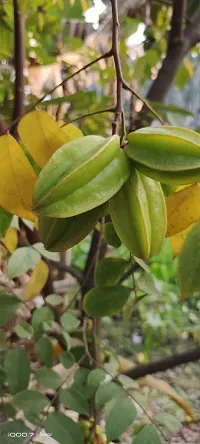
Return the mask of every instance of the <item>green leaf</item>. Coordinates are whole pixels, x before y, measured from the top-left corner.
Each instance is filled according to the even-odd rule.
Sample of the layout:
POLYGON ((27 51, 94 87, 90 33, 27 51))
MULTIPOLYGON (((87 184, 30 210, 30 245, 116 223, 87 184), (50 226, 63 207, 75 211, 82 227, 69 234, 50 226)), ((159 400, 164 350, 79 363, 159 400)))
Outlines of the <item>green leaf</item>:
POLYGON ((137 287, 145 293, 150 294, 158 295, 160 294, 156 286, 155 280, 152 274, 145 272, 144 272, 137 278, 136 283, 137 287))
POLYGON ((24 349, 20 348, 14 348, 16 349, 11 349, 6 353, 5 362, 6 379, 9 385, 11 393, 15 394, 16 393, 26 389, 28 387, 31 371, 30 367, 30 363, 28 355, 24 349))
POLYGON ((157 431, 154 425, 147 425, 138 433, 136 437, 133 441, 132 444, 162 444, 162 443, 159 436, 157 431))
POLYGON ((120 311, 129 298, 130 293, 130 289, 120 285, 117 285, 112 287, 107 286, 92 289, 85 295, 83 303, 83 307, 87 315, 93 317, 98 317, 110 316, 120 311))
POLYGON ((125 375, 121 374, 122 375, 119 375, 117 379, 118 379, 125 389, 134 389, 138 388, 138 383, 136 381, 129 377, 125 375))
POLYGON ((127 261, 123 259, 113 257, 110 257, 103 259, 98 262, 95 271, 95 284, 97 287, 106 286, 111 286, 115 285, 119 283, 120 279, 128 269, 129 265, 127 261))
POLYGON ((134 257, 135 261, 142 269, 148 273, 151 273, 150 267, 146 264, 146 262, 141 259, 140 259, 136 257, 134 257))
POLYGON ((97 390, 95 397, 95 401, 96 407, 102 407, 113 399, 128 397, 124 389, 118 384, 113 382, 108 382, 110 383, 102 383, 97 390))
POLYGON ((2 238, 5 234, 11 223, 13 216, 13 215, 6 211, 4 208, 0 207, 0 238, 2 238))
POLYGON ((87 383, 88 375, 90 374, 90 370, 87 368, 81 367, 83 368, 78 368, 74 374, 74 382, 77 386, 82 385, 87 383))
POLYGON ((7 418, 13 418, 15 417, 17 412, 16 411, 16 410, 11 404, 6 402, 5 404, 4 402, 4 407, 5 413, 7 418))
POLYGON ((34 268, 34 267, 39 261, 41 257, 40 253, 36 251, 33 247, 22 247, 17 249, 16 249, 10 258, 8 262, 8 275, 10 279, 16 278, 29 270, 34 268))
POLYGON ((68 20, 74 19, 79 20, 83 20, 83 12, 82 5, 80 0, 75 0, 72 2, 71 2, 68 0, 64 0, 64 16, 68 17, 68 20))
POLYGON ((72 331, 76 329, 80 323, 80 321, 75 316, 70 313, 66 312, 68 313, 65 313, 61 316, 60 321, 63 328, 67 331, 72 331))
POLYGON ((48 295, 45 299, 46 303, 51 304, 49 305, 55 306, 59 305, 63 303, 63 297, 59 295, 55 294, 50 294, 52 295, 48 295))
POLYGON ((137 415, 137 411, 133 403, 130 398, 124 398, 115 402, 112 408, 108 412, 106 422, 106 434, 108 442, 119 437, 130 427, 132 423, 135 419, 137 415))
POLYGON ((48 307, 42 307, 37 309, 33 312, 32 321, 32 325, 34 329, 35 332, 40 332, 44 330, 44 325, 42 325, 46 322, 53 321, 54 319, 54 314, 52 310, 48 307))
POLYGON ((102 369, 95 369, 91 371, 90 372, 88 376, 87 382, 88 386, 91 386, 97 389, 102 381, 104 381, 106 377, 106 372, 102 369))
POLYGON ((188 234, 184 242, 178 262, 178 283, 179 283, 183 299, 187 298, 191 294, 200 290, 200 281, 199 277, 200 271, 200 222, 197 222, 192 229, 188 234))
POLYGON ((55 389, 59 387, 61 383, 61 379, 60 375, 56 372, 54 370, 50 369, 41 368, 36 372, 35 377, 38 383, 48 388, 50 388, 55 389))
POLYGON ((43 244, 40 242, 33 245, 34 249, 39 252, 42 256, 50 260, 57 261, 59 261, 59 254, 55 252, 51 252, 45 249, 43 244))
POLYGON ((87 384, 88 376, 90 372, 90 370, 85 368, 81 368, 77 370, 74 375, 74 382, 72 386, 73 390, 74 389, 83 395, 87 400, 94 396, 95 390, 93 386, 90 386, 87 384))
POLYGON ((27 322, 23 320, 15 327, 14 332, 21 338, 29 339, 34 335, 34 331, 32 326, 27 322))
POLYGON ((5 371, 1 366, 0 368, 0 385, 4 384, 4 383, 6 380, 6 375, 5 371))
POLYGON ((52 438, 54 438, 60 444, 84 444, 83 436, 79 425, 73 421, 63 413, 56 412, 49 414, 47 419, 44 424, 44 428, 46 432, 51 434, 52 438))
POLYGON ((0 289, 0 326, 2 326, 6 324, 15 314, 17 310, 21 304, 21 301, 14 296, 12 296, 5 291, 4 289, 0 289))
POLYGON ((24 13, 26 11, 28 4, 28 0, 19 0, 19 7, 21 12, 24 13))
POLYGON ((36 351, 39 357, 41 362, 45 364, 46 366, 50 368, 53 364, 53 360, 54 354, 52 342, 46 337, 41 337, 36 344, 36 351))
POLYGON ((183 89, 192 76, 193 74, 193 67, 189 59, 184 59, 184 63, 180 66, 176 74, 175 81, 177 87, 181 90, 183 89))
POLYGON ((10 434, 14 433, 15 434, 17 433, 18 435, 16 439, 17 439, 17 444, 24 444, 25 438, 28 437, 31 430, 26 426, 22 420, 16 420, 12 421, 7 421, 0 423, 0 432, 1 440, 2 444, 13 444, 15 438, 11 435, 10 437, 10 434))
POLYGON ((39 392, 35 390, 26 390, 19 393, 18 393, 14 396, 12 400, 12 404, 17 408, 26 411, 30 411, 33 413, 40 413, 44 408, 50 404, 50 401, 46 396, 39 392))
POLYGON ((109 222, 104 225, 104 229, 103 233, 105 242, 110 245, 116 248, 119 248, 121 245, 121 241, 118 236, 115 230, 114 225, 110 222, 109 222))
POLYGON ((165 111, 163 112, 168 112, 185 116, 194 116, 194 114, 188 110, 184 108, 179 107, 174 105, 169 105, 165 103, 150 101, 147 102, 153 107, 155 111, 160 112, 165 111))
POLYGON ((80 393, 75 389, 70 387, 70 388, 62 390, 60 396, 60 400, 63 405, 69 409, 74 411, 80 414, 89 415, 89 406, 87 401, 81 393, 80 393))
POLYGON ((5 332, 4 331, 0 331, 0 351, 5 350, 8 348, 7 336, 5 332))
POLYGON ((139 22, 138 18, 133 18, 127 17, 123 20, 122 25, 123 32, 125 39, 126 39, 136 32, 138 28, 139 22))
POLYGON ((65 342, 68 350, 69 350, 71 349, 72 341, 70 336, 67 332, 63 331, 62 330, 62 335, 65 342))
POLYGON ((160 412, 156 417, 156 422, 157 422, 163 426, 165 426, 170 432, 174 433, 178 431, 182 426, 179 420, 173 415, 166 412, 160 412))
POLYGON ((63 351, 65 352, 62 352, 59 356, 60 361, 65 368, 70 368, 74 365, 75 361, 74 355, 68 351, 63 351))
MULTIPOLYGON (((35 425, 36 425, 40 424, 41 420, 41 418, 40 413, 36 413, 29 411, 25 411, 24 414, 25 418, 31 423, 35 425)), ((34 443, 35 444, 35 440, 34 443)))

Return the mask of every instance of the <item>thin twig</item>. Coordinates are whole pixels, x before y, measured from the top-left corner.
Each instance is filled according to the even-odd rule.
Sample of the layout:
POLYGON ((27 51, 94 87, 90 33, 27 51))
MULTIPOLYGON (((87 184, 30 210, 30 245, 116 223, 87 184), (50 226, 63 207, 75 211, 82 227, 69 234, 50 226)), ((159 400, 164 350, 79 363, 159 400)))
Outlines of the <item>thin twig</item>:
MULTIPOLYGON (((24 76, 25 54, 24 36, 25 26, 25 22, 24 15, 21 11, 19 5, 19 0, 13 0, 14 25, 14 32, 15 50, 14 54, 15 68, 15 72, 14 95, 14 105, 13 116, 14 122, 21 117, 24 113, 24 76)), ((13 133, 15 137, 17 137, 16 130, 17 129, 13 128, 13 133)))
POLYGON ((132 94, 137 98, 142 101, 143 105, 145 105, 152 113, 156 118, 158 120, 159 120, 162 125, 164 125, 164 121, 162 119, 157 113, 149 104, 148 102, 137 93, 124 81, 123 82, 123 89, 128 91, 132 94))
MULTIPOLYGON (((100 256, 99 255, 99 252, 101 247, 101 243, 99 240, 99 243, 97 247, 96 252, 90 264, 80 287, 76 292, 72 298, 67 306, 62 313, 62 314, 66 313, 73 304, 78 296, 81 292, 87 282, 88 278, 93 267, 96 261, 96 257, 100 256)), ((101 238, 102 240, 102 237, 101 238)))
POLYGON ((67 381, 71 375, 75 370, 75 368, 78 368, 85 358, 85 353, 79 360, 69 371, 66 376, 61 383, 52 399, 50 404, 45 412, 43 412, 42 418, 40 423, 37 426, 33 432, 33 434, 24 441, 24 444, 30 444, 33 440, 35 436, 36 436, 38 431, 43 425, 45 419, 48 414, 50 409, 54 404, 57 398, 58 397, 63 386, 67 381))
POLYGON ((108 51, 108 52, 102 55, 85 65, 74 73, 72 74, 46 93, 34 104, 21 116, 16 118, 7 128, 5 132, 6 132, 13 128, 20 120, 23 116, 32 111, 41 103, 42 103, 45 98, 49 95, 50 95, 58 88, 62 86, 67 82, 82 72, 86 70, 92 66, 96 63, 97 63, 101 60, 111 57, 112 55, 111 51, 108 51))
MULTIPOLYGON (((105 109, 99 110, 85 114, 78 117, 67 122, 68 123, 72 123, 82 119, 96 115, 105 113, 109 113, 109 112, 113 113, 115 112, 115 108, 107 108, 109 109, 105 109)), ((66 125, 66 123, 61 126, 62 127, 66 125)))
MULTIPOLYGON (((134 397, 127 389, 127 391, 124 389, 128 394, 133 401, 141 408, 143 412, 147 417, 149 420, 156 428, 160 433, 161 435, 165 440, 168 444, 170 444, 170 442, 160 427, 156 422, 149 414, 145 408, 144 410, 144 408, 138 400, 134 398, 134 397)), ((124 388, 122 383, 119 384, 124 388)))

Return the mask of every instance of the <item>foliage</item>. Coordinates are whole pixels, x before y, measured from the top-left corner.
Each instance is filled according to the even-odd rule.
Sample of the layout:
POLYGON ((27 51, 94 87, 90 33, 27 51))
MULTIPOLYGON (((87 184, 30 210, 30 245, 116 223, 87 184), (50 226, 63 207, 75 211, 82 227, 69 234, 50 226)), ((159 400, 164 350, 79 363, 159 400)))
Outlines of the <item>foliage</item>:
MULTIPOLYGON (((138 383, 120 373, 127 370, 127 364, 120 355, 121 351, 137 361, 147 361, 153 350, 166 342, 166 335, 180 337, 180 331, 193 331, 200 308, 197 300, 200 289, 198 280, 199 266, 198 258, 199 220, 200 137, 198 133, 178 126, 169 126, 172 119, 192 117, 191 112, 181 107, 159 102, 146 103, 133 88, 144 89, 157 76, 166 51, 171 18, 171 5, 151 4, 149 19, 145 19, 144 41, 137 57, 129 48, 129 40, 142 22, 143 7, 136 11, 136 16, 121 19, 122 38, 118 43, 117 2, 112 0, 112 46, 109 52, 109 35, 104 55, 99 56, 99 46, 90 47, 90 36, 84 40, 83 32, 73 35, 73 25, 78 21, 86 31, 85 13, 93 3, 88 0, 52 0, 48 2, 18 0, 14 8, 9 0, 0 3, 0 23, 2 31, 0 50, 0 83, 1 111, 11 132, 0 136, 0 223, 2 271, 6 277, 0 283, 1 366, 0 371, 1 400, 8 399, 10 408, 7 420, 0 424, 0 433, 9 444, 8 432, 21 433, 19 442, 31 432, 25 424, 24 419, 34 426, 34 436, 40 427, 59 443, 78 444, 105 444, 119 438, 130 428, 134 444, 159 444, 174 430, 181 426, 169 416, 153 416, 152 423, 135 427, 138 416, 137 405, 143 409, 141 384, 164 393, 190 417, 195 417, 190 407, 168 383, 149 377, 138 383), (26 22, 24 44, 28 75, 24 101, 23 88, 18 86, 20 72, 23 78, 23 62, 19 70, 16 35, 16 6, 18 17, 26 22), (109 345, 110 331, 119 334, 119 324, 129 337, 133 322, 133 342, 142 341, 142 348, 125 343, 109 345), (135 120, 140 103, 133 103, 135 95, 148 110, 140 118, 140 130, 125 133, 135 120), (103 407, 105 412, 105 428, 98 426, 97 413, 103 407), (25 113, 17 112, 17 93, 21 91, 25 113), (66 264, 63 253, 73 247, 71 264, 66 264), (194 298, 184 302, 180 309, 180 289, 184 299, 196 291, 194 298), (67 416, 67 410, 72 410, 78 417, 77 422, 67 416), (153 117, 165 125, 148 126, 153 117), (18 118, 11 124, 13 107, 18 118), (19 411, 23 411, 23 421, 18 419, 19 411)), ((177 89, 182 90, 195 73, 190 55, 186 55, 174 78, 177 89)), ((198 6, 192 1, 187 13, 190 21, 198 6)), ((192 46, 193 55, 198 53, 198 46, 192 46)))

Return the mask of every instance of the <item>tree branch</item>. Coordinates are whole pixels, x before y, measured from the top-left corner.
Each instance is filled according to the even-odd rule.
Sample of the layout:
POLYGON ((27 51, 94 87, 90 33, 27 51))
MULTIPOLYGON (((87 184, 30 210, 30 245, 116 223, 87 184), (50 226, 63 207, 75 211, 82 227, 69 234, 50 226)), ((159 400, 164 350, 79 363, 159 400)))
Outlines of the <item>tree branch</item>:
POLYGON ((85 266, 84 271, 84 282, 82 288, 82 294, 84 297, 84 294, 92 288, 94 287, 94 274, 96 262, 96 261, 98 257, 98 260, 102 259, 105 255, 107 247, 107 244, 103 241, 102 237, 102 233, 96 230, 94 230, 91 242, 89 251, 87 257, 85 266))
POLYGON ((145 99, 141 99, 141 96, 136 93, 126 82, 123 82, 123 87, 124 89, 129 91, 133 95, 140 100, 142 100, 144 106, 147 107, 156 118, 158 120, 159 120, 162 125, 164 125, 164 121, 161 118, 149 104, 145 99))
MULTIPOLYGON (((14 18, 14 28, 15 50, 15 76, 14 99, 14 109, 13 116, 14 122, 21 117, 24 113, 24 77, 25 55, 24 32, 24 15, 20 10, 18 0, 13 0, 14 18)), ((13 133, 15 133, 15 125, 13 125, 13 133)))
POLYGON ((200 39, 200 6, 185 29, 184 34, 182 40, 177 42, 176 37, 176 33, 174 30, 175 24, 171 21, 171 28, 169 40, 170 44, 168 47, 167 53, 157 77, 153 83, 147 95, 147 99, 159 102, 164 101, 169 89, 172 84, 177 71, 183 60, 185 56, 188 52, 200 39), (171 36, 175 36, 175 41, 173 41, 171 36))
MULTIPOLYGON (((183 26, 184 16, 183 18, 184 2, 183 2, 181 12, 182 26, 179 19, 178 31, 176 28, 175 19, 178 14, 176 4, 176 9, 173 13, 171 21, 171 27, 167 52, 157 76, 151 86, 147 95, 147 100, 158 102, 163 102, 173 82, 178 69, 186 55, 195 44, 200 41, 200 5, 198 8, 183 32, 183 26), (183 37, 181 39, 176 37, 179 35, 183 37)), ((132 127, 131 130, 141 128, 144 117, 148 124, 150 124, 153 118, 145 116, 147 109, 144 105, 132 127)), ((176 0, 179 2, 182 0, 176 0)))
POLYGON ((133 379, 137 379, 145 376, 149 374, 153 374, 158 372, 162 372, 180 365, 196 361, 200 359, 200 347, 198 347, 190 351, 178 354, 173 355, 167 358, 158 361, 147 363, 149 364, 140 365, 123 373, 133 379))
MULTIPOLYGON (((112 134, 118 134, 118 129, 119 123, 122 119, 122 114, 124 114, 122 95, 123 77, 120 57, 119 56, 119 50, 118 46, 119 36, 119 30, 120 26, 119 24, 118 9, 117 0, 111 0, 112 14, 112 53, 114 61, 116 74, 116 83, 117 81, 116 90, 116 104, 114 120, 112 126, 112 134)), ((122 130, 122 139, 125 133, 125 127, 122 130)))
POLYGON ((184 35, 183 28, 184 17, 186 8, 187 2, 186 0, 173 0, 173 10, 171 22, 171 31, 169 35, 169 41, 168 45, 169 49, 173 47, 176 43, 183 42, 184 35))
POLYGON ((51 260, 50 259, 50 264, 56 268, 57 270, 62 271, 63 271, 70 274, 73 277, 81 284, 83 283, 83 273, 78 269, 72 266, 61 263, 63 262, 59 262, 51 260))

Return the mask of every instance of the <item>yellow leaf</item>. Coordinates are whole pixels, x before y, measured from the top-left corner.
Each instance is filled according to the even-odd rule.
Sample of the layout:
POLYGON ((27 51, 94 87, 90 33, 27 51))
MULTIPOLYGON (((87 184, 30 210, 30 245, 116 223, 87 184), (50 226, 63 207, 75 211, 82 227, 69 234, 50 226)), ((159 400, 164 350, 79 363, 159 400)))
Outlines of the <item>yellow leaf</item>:
POLYGON ((17 229, 12 227, 9 227, 5 235, 4 240, 3 239, 4 244, 9 252, 12 253, 14 252, 17 246, 18 238, 17 229))
POLYGON ((193 75, 193 71, 194 73, 193 69, 193 65, 190 60, 186 58, 185 60, 184 58, 184 64, 191 78, 193 75))
POLYGON ((81 130, 74 125, 72 124, 67 124, 62 126, 62 130, 66 133, 69 139, 69 140, 73 140, 84 136, 81 130))
POLYGON ((192 418, 194 418, 194 415, 192 411, 188 405, 181 399, 173 388, 165 381, 161 379, 158 379, 154 377, 149 375, 142 379, 140 381, 142 385, 146 385, 153 388, 163 392, 164 393, 174 400, 175 403, 179 406, 192 418))
POLYGON ((177 233, 181 232, 191 225, 196 221, 200 219, 200 184, 196 184, 192 185, 174 193, 166 198, 168 224, 166 236, 172 236, 177 233))
POLYGON ((120 355, 117 356, 119 365, 118 372, 121 373, 125 372, 132 369, 136 367, 136 364, 134 363, 130 360, 120 355))
POLYGON ((32 167, 19 145, 13 137, 9 135, 4 135, 0 137, 0 205, 5 209, 11 213, 30 220, 34 221, 36 217, 32 210, 32 198, 36 177, 35 173, 32 167))
POLYGON ((25 115, 21 120, 18 126, 18 130, 21 140, 23 144, 36 162, 41 168, 46 164, 55 151, 59 148, 64 144, 68 142, 73 138, 68 135, 66 131, 63 131, 57 123, 46 112, 42 111, 34 111, 25 115))
POLYGON ((24 300, 30 300, 37 296, 40 293, 44 286, 46 282, 48 277, 49 271, 47 264, 42 260, 40 260, 35 267, 32 273, 29 281, 24 288, 24 300))
POLYGON ((86 0, 81 0, 81 4, 83 12, 85 12, 89 7, 88 1, 86 0))
POLYGON ((172 250, 173 256, 175 257, 179 255, 181 251, 183 244, 188 232, 191 230, 194 224, 192 224, 187 228, 179 233, 176 234, 170 238, 172 250))

